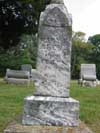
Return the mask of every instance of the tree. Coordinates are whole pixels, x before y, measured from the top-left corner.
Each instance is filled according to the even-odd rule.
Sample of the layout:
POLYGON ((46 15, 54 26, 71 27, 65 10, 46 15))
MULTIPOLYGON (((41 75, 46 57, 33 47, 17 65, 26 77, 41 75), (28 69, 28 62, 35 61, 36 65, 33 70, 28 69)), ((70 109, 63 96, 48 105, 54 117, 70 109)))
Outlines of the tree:
POLYGON ((75 33, 74 31, 72 41, 72 52, 71 67, 71 72, 72 78, 76 79, 77 78, 78 80, 80 71, 80 65, 83 63, 87 63, 91 62, 91 58, 92 52, 94 46, 91 44, 86 42, 84 38, 85 38, 85 33, 81 32, 77 32, 75 33))
POLYGON ((85 35, 87 35, 83 32, 79 31, 77 32, 73 32, 73 39, 83 41, 84 43, 85 39, 85 35))
POLYGON ((97 72, 97 76, 100 80, 100 34, 95 34, 97 35, 94 35, 88 38, 88 42, 92 43, 94 46, 92 57, 92 61, 96 64, 97 72))
POLYGON ((88 41, 95 45, 95 46, 100 45, 100 34, 95 34, 97 35, 94 35, 88 38, 88 41))
POLYGON ((37 39, 36 34, 38 30, 39 18, 41 11, 43 11, 44 10, 46 5, 49 4, 50 0, 4 0, 0 1, 0 73, 1 75, 5 73, 6 69, 7 68, 16 69, 20 69, 21 64, 29 63, 32 64, 33 68, 35 68, 36 64, 37 46, 37 39))
POLYGON ((37 32, 39 20, 39 16, 41 11, 44 10, 45 6, 51 1, 49 0, 17 0, 4 0, 0 1, 0 33, 0 46, 5 48, 9 48, 11 46, 17 45, 19 41, 21 34, 26 32, 27 34, 31 33, 31 32, 35 34, 37 32))

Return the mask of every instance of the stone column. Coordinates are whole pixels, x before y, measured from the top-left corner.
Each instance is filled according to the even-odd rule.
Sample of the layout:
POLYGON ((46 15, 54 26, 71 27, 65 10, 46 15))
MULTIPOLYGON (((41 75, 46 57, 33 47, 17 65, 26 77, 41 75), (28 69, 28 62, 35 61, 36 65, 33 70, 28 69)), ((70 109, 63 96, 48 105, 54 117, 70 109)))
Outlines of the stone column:
POLYGON ((78 120, 79 114, 79 102, 69 97, 70 79, 70 70, 71 50, 72 28, 72 20, 62 0, 52 0, 52 4, 48 5, 44 12, 41 13, 40 20, 39 29, 38 34, 39 32, 38 47, 37 69, 38 75, 38 79, 36 82, 35 87, 35 91, 34 96, 26 97, 25 100, 23 119, 23 124, 36 125, 62 125, 73 126, 77 126, 79 122, 78 120))
POLYGON ((70 69, 71 49, 71 44, 72 30, 72 26, 71 19, 68 13, 66 8, 65 8, 64 4, 50 4, 46 9, 45 11, 41 13, 40 19, 39 32, 39 40, 37 65, 37 70, 40 75, 41 75, 37 82, 36 87, 35 95, 47 96, 64 97, 69 97, 70 79, 70 69))

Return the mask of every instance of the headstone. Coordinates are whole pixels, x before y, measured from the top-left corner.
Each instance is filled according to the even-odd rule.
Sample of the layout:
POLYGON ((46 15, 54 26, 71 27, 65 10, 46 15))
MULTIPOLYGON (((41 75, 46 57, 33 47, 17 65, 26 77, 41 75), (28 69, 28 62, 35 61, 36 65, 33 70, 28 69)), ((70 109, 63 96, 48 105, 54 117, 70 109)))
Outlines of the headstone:
POLYGON ((70 79, 70 71, 71 49, 72 27, 72 21, 70 16, 63 2, 64 1, 59 0, 59 2, 52 0, 52 4, 48 5, 44 12, 41 13, 40 20, 39 30, 38 49, 37 70, 40 75, 38 80, 36 81, 35 86, 36 84, 35 89, 34 96, 30 96, 25 98, 24 110, 22 123, 24 124, 31 125, 60 125, 73 126, 77 126, 79 122, 79 102, 69 97, 70 79))
POLYGON ((42 13, 40 17, 39 36, 39 43, 38 54, 37 71, 41 74, 43 78, 40 80, 38 85, 36 88, 35 95, 50 96, 69 97, 70 78, 70 66, 71 48, 71 20, 67 11, 64 5, 58 4, 51 4, 46 8, 45 12, 42 13))
POLYGON ((83 86, 87 86, 94 87, 96 86, 96 79, 97 81, 96 72, 96 68, 95 64, 81 64, 81 68, 80 77, 80 81, 81 81, 83 86))
POLYGON ((84 76, 84 74, 87 75, 92 75, 96 76, 96 68, 95 64, 81 64, 81 78, 83 74, 84 76))
POLYGON ((24 64, 22 65, 21 66, 21 70, 24 71, 28 71, 30 74, 30 78, 32 74, 32 65, 30 64, 24 64))
POLYGON ((15 70, 7 69, 6 72, 5 80, 7 83, 20 84, 25 84, 29 85, 30 83, 30 73, 27 71, 15 70))

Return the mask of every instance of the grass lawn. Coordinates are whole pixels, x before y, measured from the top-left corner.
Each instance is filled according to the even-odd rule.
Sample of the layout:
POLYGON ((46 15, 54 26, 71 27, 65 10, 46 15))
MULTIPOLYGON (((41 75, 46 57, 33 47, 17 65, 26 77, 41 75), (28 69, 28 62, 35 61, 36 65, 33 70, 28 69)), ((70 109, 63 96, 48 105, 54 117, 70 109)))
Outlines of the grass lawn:
POLYGON ((96 133, 100 133, 100 86, 96 87, 97 88, 83 87, 79 86, 76 81, 72 81, 71 84, 71 97, 72 97, 80 101, 80 119, 85 122, 88 126, 89 127, 96 133))
MULTIPOLYGON (((17 116, 22 113, 23 107, 23 101, 24 97, 28 95, 32 95, 34 91, 34 86, 32 85, 29 87, 22 86, 16 85, 18 86, 14 85, 6 84, 4 81, 0 80, 0 133, 3 133, 3 130, 9 122, 11 122, 17 116)), ((92 88, 81 87, 75 82, 77 81, 72 81, 71 84, 71 97, 72 97, 80 101, 80 119, 86 123, 95 133, 100 133, 100 87, 92 88)))
POLYGON ((24 97, 28 95, 32 95, 34 90, 34 86, 27 87, 27 86, 18 85, 6 84, 4 81, 0 80, 0 133, 3 133, 3 130, 9 122, 10 122, 17 116, 22 113, 23 107, 23 101, 24 97))

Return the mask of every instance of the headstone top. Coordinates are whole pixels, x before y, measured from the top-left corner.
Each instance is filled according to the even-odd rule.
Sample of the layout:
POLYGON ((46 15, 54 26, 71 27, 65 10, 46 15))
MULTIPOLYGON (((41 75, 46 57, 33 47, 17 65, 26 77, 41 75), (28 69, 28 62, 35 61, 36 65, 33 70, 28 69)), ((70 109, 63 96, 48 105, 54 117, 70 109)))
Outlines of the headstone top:
POLYGON ((51 3, 56 4, 64 4, 63 0, 51 0, 51 3))
POLYGON ((96 68, 95 64, 81 64, 81 75, 85 74, 92 75, 96 75, 96 68))

